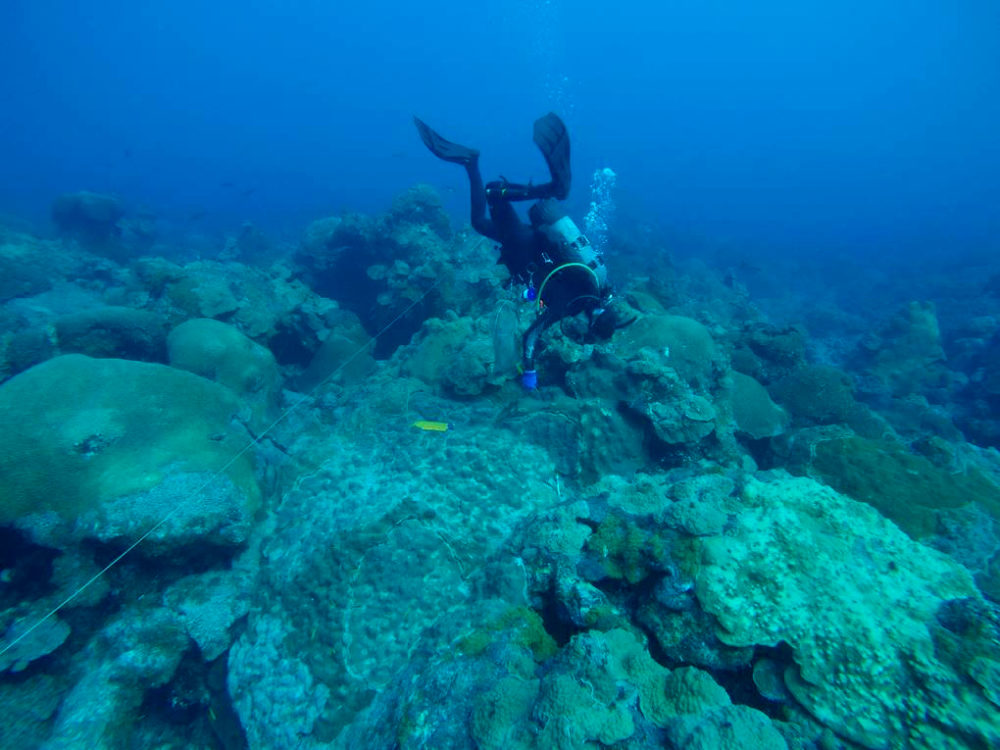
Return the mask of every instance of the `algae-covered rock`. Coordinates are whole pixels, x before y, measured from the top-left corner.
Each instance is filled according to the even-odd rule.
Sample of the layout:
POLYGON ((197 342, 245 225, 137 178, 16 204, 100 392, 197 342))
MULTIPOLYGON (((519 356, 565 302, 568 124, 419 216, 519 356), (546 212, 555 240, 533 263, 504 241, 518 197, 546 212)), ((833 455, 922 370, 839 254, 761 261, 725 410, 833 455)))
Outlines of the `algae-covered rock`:
POLYGON ((739 335, 736 348, 731 355, 734 369, 768 384, 806 363, 806 336, 802 329, 794 326, 783 328, 758 323, 746 327, 739 335))
POLYGON ((43 620, 46 612, 35 610, 13 623, 5 622, 4 613, 0 613, 0 624, 3 637, 2 644, 6 646, 21 637, 21 640, 0 655, 0 673, 10 670, 15 673, 23 671, 33 661, 51 653, 61 646, 70 635, 70 627, 61 619, 55 616, 43 620))
POLYGON ((307 368, 298 379, 296 387, 304 391, 309 391, 335 374, 340 382, 352 384, 362 382, 375 367, 375 361, 372 354, 373 342, 362 326, 356 314, 343 310, 338 310, 335 315, 337 319, 312 357, 307 368))
POLYGON ((28 236, 11 234, 0 237, 0 303, 14 298, 32 296, 49 290, 53 283, 53 275, 48 265, 51 261, 51 248, 45 248, 40 241, 28 236))
POLYGON ((40 672, 22 680, 0 684, 0 746, 11 748, 29 748, 42 747, 49 732, 50 722, 64 696, 67 685, 53 676, 40 672))
POLYGON ((666 509, 664 520, 670 526, 678 529, 691 536, 702 536, 721 533, 728 519, 730 508, 729 498, 733 494, 735 487, 733 480, 723 474, 704 472, 695 477, 675 482, 670 488, 670 495, 673 501, 666 509))
POLYGON ((450 222, 439 193, 431 186, 424 183, 412 187, 394 198, 387 216, 389 222, 395 224, 407 224, 425 226, 443 239, 448 239, 451 234, 450 222))
POLYGON ((265 428, 276 415, 280 397, 281 378, 275 359, 268 349, 255 342, 230 325, 213 319, 202 318, 187 321, 174 328, 167 339, 170 365, 188 371, 219 383, 234 392, 250 409, 252 422, 257 429, 265 428))
POLYGON ((776 401, 787 409, 797 424, 845 424, 860 434, 878 438, 887 428, 883 421, 862 404, 855 400, 849 378, 843 371, 827 366, 810 365, 797 369, 775 383, 770 390, 776 401))
MULTIPOLYGON (((250 442, 248 436, 231 422, 240 405, 229 390, 203 378, 162 365, 69 355, 52 359, 12 378, 0 387, 0 497, 0 522, 12 522, 29 515, 52 513, 71 524, 84 514, 96 514, 115 527, 146 530, 160 519, 156 514, 187 500, 202 502, 195 491, 250 442), (108 517, 112 505, 131 507, 136 514, 129 519, 108 517), (159 493, 171 496, 151 505, 140 500, 145 493, 159 493), (181 486, 183 496, 173 496, 165 482, 181 486)), ((248 455, 236 460, 218 480, 228 484, 219 522, 246 524, 260 496, 248 455)))
MULTIPOLYGON (((271 586, 259 588, 246 628, 231 652, 229 667, 233 698, 248 735, 269 737, 276 730, 273 717, 296 717, 301 697, 282 688, 301 671, 321 679, 330 692, 315 731, 335 734, 357 720, 357 714, 375 698, 373 685, 383 691, 396 690, 400 673, 422 652, 444 648, 453 660, 457 649, 450 637, 442 644, 440 622, 454 617, 468 629, 471 609, 477 601, 475 575, 525 516, 558 503, 554 466, 542 450, 523 440, 474 427, 459 418, 447 432, 422 431, 410 426, 413 416, 394 419, 374 398, 343 407, 370 411, 377 429, 354 429, 348 413, 338 418, 338 429, 305 436, 302 443, 318 460, 280 500, 262 547, 271 586), (282 630, 261 626, 269 617, 280 620, 282 630), (257 709, 262 705, 274 706, 265 713, 257 709)), ((533 621, 522 610, 513 615, 480 619, 476 625, 494 637, 500 624, 530 661, 552 649, 538 617, 533 621)), ((458 418, 467 409, 461 404, 414 395, 409 402, 445 406, 458 418)), ((490 650, 480 635, 470 634, 461 647, 477 654, 490 650)), ((392 382, 372 386, 380 398, 393 389, 392 382)), ((518 570, 514 595, 523 589, 523 574, 518 570)), ((425 418, 450 417, 428 409, 425 418)), ((456 710, 445 700, 442 710, 456 710)), ((304 709, 314 710, 310 696, 304 709)))
POLYGON ((937 531, 941 512, 973 504, 977 505, 995 518, 1000 520, 1000 488, 975 469, 959 472, 952 472, 936 465, 923 456, 909 451, 900 443, 891 439, 874 440, 853 436, 819 441, 812 450, 811 471, 834 489, 870 504, 914 538, 922 538, 937 531))
POLYGON ((585 481, 593 481, 605 476, 619 474, 630 475, 645 464, 644 433, 618 410, 612 408, 602 399, 572 399, 556 392, 544 409, 528 410, 524 415, 511 418, 510 424, 526 437, 546 449, 556 462, 561 475, 579 477, 585 481))
MULTIPOLYGON (((221 264, 205 262, 196 262, 185 266, 183 276, 167 286, 166 293, 172 304, 184 312, 186 316, 212 318, 233 317, 242 307, 240 291, 235 288, 232 277, 235 275, 231 269, 225 269, 221 264)), ((229 267, 237 267, 236 263, 229 263, 229 267)))
POLYGON ((428 384, 458 396, 472 396, 483 392, 493 382, 492 371, 493 347, 488 338, 478 331, 471 318, 452 318, 448 320, 432 319, 425 322, 422 330, 412 345, 403 349, 399 356, 402 362, 402 372, 406 375, 416 377, 428 384))
POLYGON ((914 542, 874 510, 807 479, 776 478, 750 481, 743 492, 744 509, 732 519, 724 535, 699 539, 700 557, 695 589, 702 606, 719 620, 719 638, 734 646, 789 644, 797 667, 787 670, 783 678, 793 697, 816 718, 840 734, 868 748, 939 747, 925 738, 922 727, 933 723, 938 735, 984 747, 1000 743, 1000 723, 984 692, 935 649, 929 625, 943 601, 979 597, 968 572, 946 556, 914 542))
POLYGON ((629 629, 613 628, 605 632, 590 631, 577 634, 538 670, 530 659, 527 668, 513 645, 500 639, 490 648, 471 656, 436 658, 415 668, 379 698, 375 708, 350 730, 351 747, 362 747, 357 741, 363 735, 365 748, 409 747, 425 737, 436 747, 518 750, 584 750, 601 747, 644 749, 665 747, 707 750, 786 750, 784 740, 764 714, 744 706, 734 706, 723 688, 706 672, 690 667, 671 671, 654 661, 642 639, 629 629))
POLYGON ((647 411, 654 432, 659 439, 668 444, 694 443, 711 434, 715 429, 716 410, 713 404, 702 396, 691 394, 680 400, 671 402, 655 401, 648 404, 647 411))
POLYGON ((51 735, 43 747, 60 750, 83 747, 104 748, 128 746, 136 723, 140 721, 140 707, 149 689, 165 685, 172 677, 190 643, 176 615, 165 608, 139 604, 134 604, 114 614, 78 657, 76 668, 77 680, 64 695, 51 726, 51 735))
MULTIPOLYGON (((174 324, 193 318, 210 318, 227 322, 255 341, 267 341, 277 355, 279 349, 291 349, 295 358, 299 356, 298 347, 304 344, 311 352, 317 344, 316 332, 324 329, 326 312, 337 308, 332 301, 321 299, 299 281, 292 279, 290 270, 279 264, 263 269, 236 262, 198 261, 179 266, 160 258, 138 261, 134 267, 137 278, 154 298, 152 308, 174 324)), ((283 362, 289 358, 278 355, 283 362)))
POLYGON ((197 645, 206 661, 213 661, 229 648, 231 643, 230 628, 240 618, 246 615, 249 608, 251 578, 239 570, 218 570, 187 576, 171 586, 164 594, 164 601, 178 616, 183 623, 188 634, 197 645))
POLYGON ((49 325, 22 329, 4 338, 3 356, 4 362, 4 375, 13 375, 57 355, 57 349, 54 330, 49 325))
POLYGON ((565 376, 567 388, 578 398, 614 399, 626 427, 643 443, 642 451, 651 460, 681 464, 712 453, 728 452, 734 456, 736 450, 728 397, 725 390, 725 362, 707 329, 695 320, 679 316, 656 315, 641 318, 618 334, 607 344, 582 346, 571 343, 576 361, 563 358, 569 366, 565 376))
POLYGON ((60 232, 68 236, 73 237, 91 246, 100 245, 120 236, 119 222, 125 215, 125 209, 120 200, 113 196, 86 191, 62 194, 52 204, 52 219, 60 232))

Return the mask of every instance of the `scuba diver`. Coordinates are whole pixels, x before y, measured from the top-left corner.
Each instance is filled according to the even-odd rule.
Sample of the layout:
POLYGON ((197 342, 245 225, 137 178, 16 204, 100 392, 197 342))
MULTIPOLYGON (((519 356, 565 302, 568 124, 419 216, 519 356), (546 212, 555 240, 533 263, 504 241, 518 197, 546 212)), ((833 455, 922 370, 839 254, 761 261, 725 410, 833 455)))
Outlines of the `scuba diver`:
POLYGON ((538 185, 512 183, 503 178, 484 185, 478 165, 479 151, 448 141, 418 118, 414 120, 422 141, 433 154, 442 160, 464 166, 470 181, 472 227, 480 234, 499 243, 500 256, 497 262, 506 265, 512 281, 526 285, 524 297, 537 305, 538 315, 523 336, 521 384, 530 391, 538 387, 534 360, 539 335, 557 321, 586 312, 591 334, 600 339, 610 338, 614 331, 631 323, 619 324, 607 307, 611 294, 603 259, 557 202, 568 197, 571 182, 570 147, 567 129, 559 117, 551 112, 535 121, 533 139, 546 161, 551 177, 550 182, 538 185), (529 224, 524 223, 513 206, 514 201, 536 201, 529 210, 529 224))

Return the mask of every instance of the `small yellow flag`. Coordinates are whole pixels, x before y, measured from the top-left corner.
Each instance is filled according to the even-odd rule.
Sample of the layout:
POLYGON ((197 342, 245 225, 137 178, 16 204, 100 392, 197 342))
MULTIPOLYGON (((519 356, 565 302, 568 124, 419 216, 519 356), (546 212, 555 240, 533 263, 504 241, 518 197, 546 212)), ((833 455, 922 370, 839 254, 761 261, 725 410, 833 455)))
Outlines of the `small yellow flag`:
POLYGON ((444 422, 422 420, 418 420, 411 425, 422 430, 443 432, 448 430, 448 423, 444 422))

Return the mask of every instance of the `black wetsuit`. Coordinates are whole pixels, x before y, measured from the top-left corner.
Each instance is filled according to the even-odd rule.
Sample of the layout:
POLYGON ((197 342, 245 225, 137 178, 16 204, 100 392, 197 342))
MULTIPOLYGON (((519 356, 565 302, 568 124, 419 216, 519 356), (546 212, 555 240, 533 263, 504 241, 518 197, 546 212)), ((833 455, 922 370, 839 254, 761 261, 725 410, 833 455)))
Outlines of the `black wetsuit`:
POLYGON ((471 224, 478 233, 499 243, 501 256, 498 261, 506 266, 513 280, 537 290, 539 315, 526 332, 523 339, 523 366, 526 371, 534 370, 534 351, 539 335, 548 327, 562 318, 584 311, 591 315, 600 307, 605 291, 603 287, 603 261, 599 266, 592 257, 584 261, 578 250, 586 245, 586 239, 575 230, 581 240, 575 244, 555 241, 545 229, 551 222, 549 218, 534 222, 536 216, 552 215, 552 211, 536 210, 568 196, 571 179, 568 136, 565 126, 557 115, 550 113, 535 121, 534 138, 549 166, 552 181, 536 186, 497 181, 484 185, 478 164, 479 151, 446 140, 416 117, 415 124, 424 143, 438 158, 465 166, 470 184, 471 224), (512 204, 521 201, 537 201, 532 210, 533 224, 523 222, 512 204))
POLYGON ((513 281, 524 283, 541 295, 538 301, 539 314, 525 333, 522 341, 523 369, 533 371, 535 349, 540 333, 562 318, 584 312, 590 314, 600 307, 604 291, 595 274, 583 268, 575 254, 549 239, 545 234, 521 219, 513 205, 515 201, 537 200, 542 201, 554 197, 557 187, 551 182, 536 186, 513 184, 502 181, 492 182, 484 186, 478 165, 478 159, 473 159, 466 166, 470 182, 471 224, 478 233, 501 244, 498 262, 506 266, 513 281))

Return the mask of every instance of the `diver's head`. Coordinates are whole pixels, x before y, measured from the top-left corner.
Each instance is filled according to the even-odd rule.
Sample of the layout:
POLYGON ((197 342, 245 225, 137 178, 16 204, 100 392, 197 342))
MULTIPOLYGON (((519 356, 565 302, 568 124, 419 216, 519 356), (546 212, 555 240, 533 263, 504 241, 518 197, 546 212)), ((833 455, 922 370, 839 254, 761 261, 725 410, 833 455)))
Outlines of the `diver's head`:
POLYGON ((589 330, 590 335, 596 339, 601 340, 607 340, 611 338, 616 329, 617 317, 614 311, 606 307, 596 309, 591 319, 589 330))
POLYGON ((632 324, 637 320, 637 316, 626 317, 620 304, 614 301, 612 296, 609 292, 604 298, 601 305, 592 311, 590 318, 589 335, 594 339, 604 341, 609 340, 616 331, 632 324))

